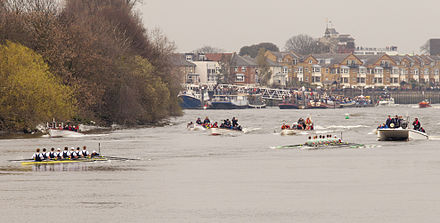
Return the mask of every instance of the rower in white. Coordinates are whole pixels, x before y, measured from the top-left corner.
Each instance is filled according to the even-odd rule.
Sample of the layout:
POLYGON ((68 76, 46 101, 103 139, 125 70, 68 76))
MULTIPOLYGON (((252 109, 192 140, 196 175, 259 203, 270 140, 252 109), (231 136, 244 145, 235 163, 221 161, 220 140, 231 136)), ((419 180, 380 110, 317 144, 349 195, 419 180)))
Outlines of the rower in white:
POLYGON ((87 147, 85 146, 83 146, 83 150, 81 152, 81 157, 85 158, 89 157, 90 159, 90 154, 87 150, 87 147))
POLYGON ((58 159, 62 159, 62 155, 63 155, 60 148, 57 148, 57 152, 55 153, 55 157, 58 159))
POLYGON ((44 158, 42 154, 41 155, 40 150, 38 147, 36 150, 36 153, 33 154, 32 159, 36 161, 42 161, 44 158))

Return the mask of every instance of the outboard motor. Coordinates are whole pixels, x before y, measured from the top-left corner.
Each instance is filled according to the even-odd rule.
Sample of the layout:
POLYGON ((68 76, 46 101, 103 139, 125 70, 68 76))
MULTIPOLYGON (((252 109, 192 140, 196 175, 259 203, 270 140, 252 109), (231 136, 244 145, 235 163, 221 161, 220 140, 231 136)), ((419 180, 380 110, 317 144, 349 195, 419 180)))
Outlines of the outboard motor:
POLYGON ((404 130, 405 129, 408 127, 408 122, 406 120, 402 120, 401 122, 401 126, 404 130))

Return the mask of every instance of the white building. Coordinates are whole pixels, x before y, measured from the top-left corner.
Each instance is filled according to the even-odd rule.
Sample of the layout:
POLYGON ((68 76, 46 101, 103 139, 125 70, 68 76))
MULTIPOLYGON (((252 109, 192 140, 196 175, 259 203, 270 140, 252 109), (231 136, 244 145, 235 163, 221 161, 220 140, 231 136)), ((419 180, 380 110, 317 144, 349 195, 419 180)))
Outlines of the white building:
POLYGON ((388 46, 390 47, 380 48, 361 47, 356 47, 356 48, 353 54, 358 55, 375 55, 386 54, 391 56, 398 55, 399 55, 399 53, 397 49, 397 46, 388 46))
POLYGON ((221 68, 218 62, 214 61, 191 61, 196 65, 195 72, 199 75, 200 79, 200 84, 217 84, 218 78, 221 68))

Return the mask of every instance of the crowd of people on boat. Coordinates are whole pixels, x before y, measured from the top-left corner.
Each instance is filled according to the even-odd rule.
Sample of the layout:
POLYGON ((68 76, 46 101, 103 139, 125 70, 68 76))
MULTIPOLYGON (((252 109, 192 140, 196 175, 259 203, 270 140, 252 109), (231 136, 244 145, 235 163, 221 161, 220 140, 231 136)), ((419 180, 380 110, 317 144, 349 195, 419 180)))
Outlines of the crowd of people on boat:
POLYGON ((306 140, 305 145, 311 146, 326 145, 339 144, 343 143, 342 139, 338 138, 337 136, 327 135, 317 135, 315 136, 309 136, 307 142, 306 140))
POLYGON ((292 130, 314 130, 314 125, 310 117, 309 117, 304 120, 303 118, 299 118, 299 120, 295 123, 292 124, 292 126, 290 126, 287 124, 283 123, 283 124, 281 127, 282 130, 287 130, 285 129, 292 130))
MULTIPOLYGON (((235 130, 242 131, 242 127, 238 124, 238 119, 234 117, 231 120, 227 119, 223 120, 219 127, 218 122, 211 122, 211 120, 207 117, 206 116, 203 122, 200 117, 196 120, 195 124, 203 127, 208 129, 213 128, 219 128, 235 130)), ((187 126, 188 128, 194 125, 194 123, 193 122, 189 122, 187 126)))
POLYGON ((52 129, 61 130, 67 130, 77 132, 79 132, 79 125, 75 125, 67 124, 66 125, 62 124, 52 123, 48 123, 48 128, 52 129))
POLYGON ((75 160, 81 158, 91 158, 99 156, 100 154, 95 151, 91 152, 87 151, 87 147, 83 145, 82 151, 80 147, 74 148, 73 146, 69 151, 69 148, 65 146, 63 152, 60 147, 56 149, 56 152, 54 147, 53 146, 49 151, 45 148, 44 147, 41 151, 38 147, 32 157, 32 159, 35 161, 60 160, 75 160))
MULTIPOLYGON (((386 120, 383 124, 379 125, 377 129, 395 129, 399 128, 406 129, 408 126, 408 122, 405 120, 404 120, 402 116, 395 115, 395 117, 391 117, 389 114, 386 120)), ((426 132, 425 131, 421 125, 420 121, 418 119, 416 117, 412 124, 414 130, 422 132, 426 132)))

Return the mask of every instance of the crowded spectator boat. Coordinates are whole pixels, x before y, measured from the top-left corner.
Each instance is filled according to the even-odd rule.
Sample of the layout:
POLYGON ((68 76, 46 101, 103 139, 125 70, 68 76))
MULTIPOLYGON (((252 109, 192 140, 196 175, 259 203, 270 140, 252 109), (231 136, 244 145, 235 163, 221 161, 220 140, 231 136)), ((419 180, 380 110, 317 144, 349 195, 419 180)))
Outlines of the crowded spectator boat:
POLYGON ((377 103, 378 106, 390 106, 395 105, 395 103, 394 98, 390 97, 391 98, 387 98, 379 100, 377 103))
POLYGON ((181 99, 180 106, 184 109, 199 109, 203 108, 204 104, 209 100, 209 93, 197 85, 186 85, 186 90, 179 93, 177 97, 181 99))
POLYGON ((75 125, 60 123, 54 121, 51 123, 46 123, 46 126, 47 132, 51 138, 62 137, 80 137, 85 135, 81 133, 80 134, 80 129, 79 125, 75 125))
POLYGON ((257 109, 259 109, 266 108, 266 104, 264 100, 262 99, 262 95, 260 94, 257 94, 253 95, 249 95, 248 98, 248 108, 257 109))
POLYGON ((336 108, 340 106, 335 102, 331 101, 326 102, 328 103, 321 101, 311 101, 307 104, 306 109, 319 109, 336 108))
POLYGON ((385 123, 384 123, 377 128, 377 136, 379 141, 407 141, 410 139, 429 139, 429 137, 421 125, 421 124, 417 117, 412 124, 414 128, 410 129, 408 125, 409 124, 407 120, 402 119, 402 116, 397 116, 391 118, 389 115, 388 117, 385 123))
POLYGON ((294 123, 290 126, 287 124, 283 123, 283 124, 281 127, 281 131, 280 135, 284 136, 289 135, 295 135, 303 132, 312 131, 314 130, 314 124, 310 117, 309 117, 304 120, 305 119, 301 118, 295 123, 294 123))
POLYGON ((249 103, 248 102, 247 95, 241 94, 239 95, 214 95, 210 104, 209 108, 212 109, 243 109, 248 108, 249 103))

